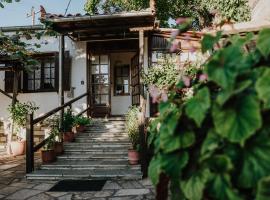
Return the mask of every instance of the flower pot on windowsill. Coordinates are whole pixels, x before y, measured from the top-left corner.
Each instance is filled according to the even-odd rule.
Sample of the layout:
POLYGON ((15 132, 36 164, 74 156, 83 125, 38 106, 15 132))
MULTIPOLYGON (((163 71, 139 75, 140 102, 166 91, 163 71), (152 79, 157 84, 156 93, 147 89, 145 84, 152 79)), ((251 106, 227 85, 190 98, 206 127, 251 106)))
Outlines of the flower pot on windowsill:
POLYGON ((12 141, 10 144, 11 151, 13 156, 17 156, 22 155, 25 153, 25 143, 27 142, 23 141, 12 141))
POLYGON ((56 159, 56 155, 53 149, 49 149, 51 150, 42 150, 41 153, 42 163, 45 164, 54 162, 56 159))
POLYGON ((72 132, 64 132, 63 134, 63 138, 64 142, 73 142, 75 138, 74 135, 74 133, 72 132))
POLYGON ((83 125, 79 125, 77 126, 76 127, 76 131, 77 133, 84 132, 86 127, 83 125))
POLYGON ((64 150, 63 146, 63 142, 55 142, 54 145, 54 151, 56 155, 56 156, 61 155, 63 154, 64 150))
POLYGON ((131 165, 135 165, 139 163, 139 152, 133 149, 129 149, 128 152, 128 156, 129 162, 131 165))

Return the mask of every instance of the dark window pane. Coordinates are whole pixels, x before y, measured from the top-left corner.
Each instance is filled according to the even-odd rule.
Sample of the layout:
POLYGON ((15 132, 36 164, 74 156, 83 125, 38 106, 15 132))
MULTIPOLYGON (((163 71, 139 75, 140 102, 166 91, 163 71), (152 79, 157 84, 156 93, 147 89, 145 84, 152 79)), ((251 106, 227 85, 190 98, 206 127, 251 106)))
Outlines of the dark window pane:
POLYGON ((92 74, 99 74, 99 65, 92 65, 92 74))
POLYGON ((34 90, 34 80, 28 80, 28 90, 34 90))
POLYGON ((46 78, 50 78, 51 76, 51 69, 49 68, 45 68, 44 71, 44 76, 45 80, 46 78))
POLYGON ((35 90, 39 90, 41 85, 40 84, 40 80, 36 79, 35 82, 35 90))
POLYGON ((123 68, 123 72, 122 76, 129 76, 129 67, 125 67, 123 68))

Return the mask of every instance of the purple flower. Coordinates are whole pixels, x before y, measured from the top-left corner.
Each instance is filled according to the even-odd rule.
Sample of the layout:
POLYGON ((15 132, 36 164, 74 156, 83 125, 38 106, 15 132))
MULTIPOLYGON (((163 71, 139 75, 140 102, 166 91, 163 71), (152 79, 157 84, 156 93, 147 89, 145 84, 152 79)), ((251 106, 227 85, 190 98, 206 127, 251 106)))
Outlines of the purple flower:
POLYGON ((178 49, 179 45, 177 41, 174 41, 170 49, 171 52, 174 52, 178 49))
POLYGON ((155 103, 157 103, 160 96, 160 92, 158 88, 155 86, 151 85, 149 88, 149 92, 152 98, 152 102, 155 103))
POLYGON ((182 79, 183 82, 186 87, 189 87, 191 83, 191 79, 189 77, 185 76, 183 76, 182 79))
POLYGON ((186 22, 188 20, 186 19, 188 18, 180 17, 176 19, 176 24, 178 24, 178 25, 186 22))
POLYGON ((179 30, 173 30, 171 33, 171 37, 173 38, 177 38, 175 37, 178 36, 180 32, 179 30))
POLYGON ((167 91, 163 90, 161 94, 161 98, 163 102, 167 102, 168 100, 168 96, 167 91))
POLYGON ((197 48, 192 45, 189 50, 191 53, 197 52, 195 51, 198 49, 195 49, 197 48))
POLYGON ((206 81, 208 79, 208 75, 206 74, 201 74, 199 77, 199 81, 202 82, 206 81))

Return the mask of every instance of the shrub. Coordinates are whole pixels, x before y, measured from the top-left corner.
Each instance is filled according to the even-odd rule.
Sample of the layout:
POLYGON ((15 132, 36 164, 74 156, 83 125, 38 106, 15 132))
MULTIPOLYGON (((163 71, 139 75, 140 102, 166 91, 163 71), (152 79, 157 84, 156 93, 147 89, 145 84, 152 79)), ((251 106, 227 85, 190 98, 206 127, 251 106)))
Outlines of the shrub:
MULTIPOLYGON (((181 81, 170 91, 168 101, 160 103, 159 110, 160 116, 152 122, 150 128, 149 145, 154 148, 154 155, 149 167, 149 174, 154 184, 158 184, 160 174, 164 173, 170 178, 172 199, 188 199, 192 200, 207 199, 227 200, 252 199, 262 200, 270 198, 269 186, 270 166, 270 128, 269 124, 270 114, 270 55, 270 29, 260 31, 254 47, 254 37, 251 33, 244 37, 236 36, 230 37, 224 41, 225 46, 215 51, 206 63, 204 71, 208 77, 208 81, 201 82, 196 78, 193 82, 194 96, 183 101, 179 93, 186 86, 181 81)), ((202 48, 204 52, 213 49, 220 35, 216 37, 208 35, 202 40, 202 48)))
POLYGON ((68 109, 64 114, 64 115, 63 121, 62 128, 64 132, 71 132, 73 127, 74 121, 75 119, 72 113, 71 109, 68 109))
POLYGON ((126 115, 126 123, 125 121, 126 130, 130 139, 134 150, 136 150, 138 148, 139 140, 139 122, 138 120, 139 108, 135 106, 131 106, 133 107, 130 107, 126 115))
POLYGON ((91 121, 89 118, 81 116, 75 116, 74 123, 75 126, 80 126, 78 125, 84 126, 88 125, 92 122, 91 121))

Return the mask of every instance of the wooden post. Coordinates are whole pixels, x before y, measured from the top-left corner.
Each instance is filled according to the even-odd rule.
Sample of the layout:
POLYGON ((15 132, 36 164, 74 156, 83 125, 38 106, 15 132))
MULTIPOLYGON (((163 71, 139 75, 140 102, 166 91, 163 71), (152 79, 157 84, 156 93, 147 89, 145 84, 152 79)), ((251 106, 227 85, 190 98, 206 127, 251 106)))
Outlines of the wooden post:
POLYGON ((34 133, 33 124, 33 113, 27 115, 26 130, 26 173, 31 173, 34 169, 34 151, 33 144, 34 146, 33 139, 33 131, 34 133))
MULTIPOLYGON (((144 178, 145 177, 147 173, 147 167, 146 160, 147 152, 146 154, 147 148, 146 150, 145 131, 145 114, 146 110, 145 93, 142 79, 140 79, 140 91, 141 93, 140 98, 140 102, 141 112, 139 118, 139 122, 140 142, 140 153, 141 169, 143 173, 144 178)), ((142 30, 139 30, 139 69, 140 71, 144 70, 144 30, 140 29, 142 30)))
MULTIPOLYGON (((14 66, 13 70, 14 74, 13 81, 13 88, 12 103, 12 107, 14 107, 17 101, 18 89, 18 84, 19 72, 17 70, 17 66, 14 66)), ((8 134, 7 139, 7 154, 11 155, 12 154, 10 146, 11 140, 12 142, 12 137, 14 130, 14 123, 12 120, 12 129, 11 133, 8 134)))
MULTIPOLYGON (((65 51, 65 44, 64 35, 60 35, 59 38, 59 106, 62 106, 64 103, 64 98, 63 81, 64 77, 63 76, 64 67, 65 51)), ((60 116, 59 127, 62 132, 63 126, 63 122, 64 110, 63 108, 60 112, 60 116)))

